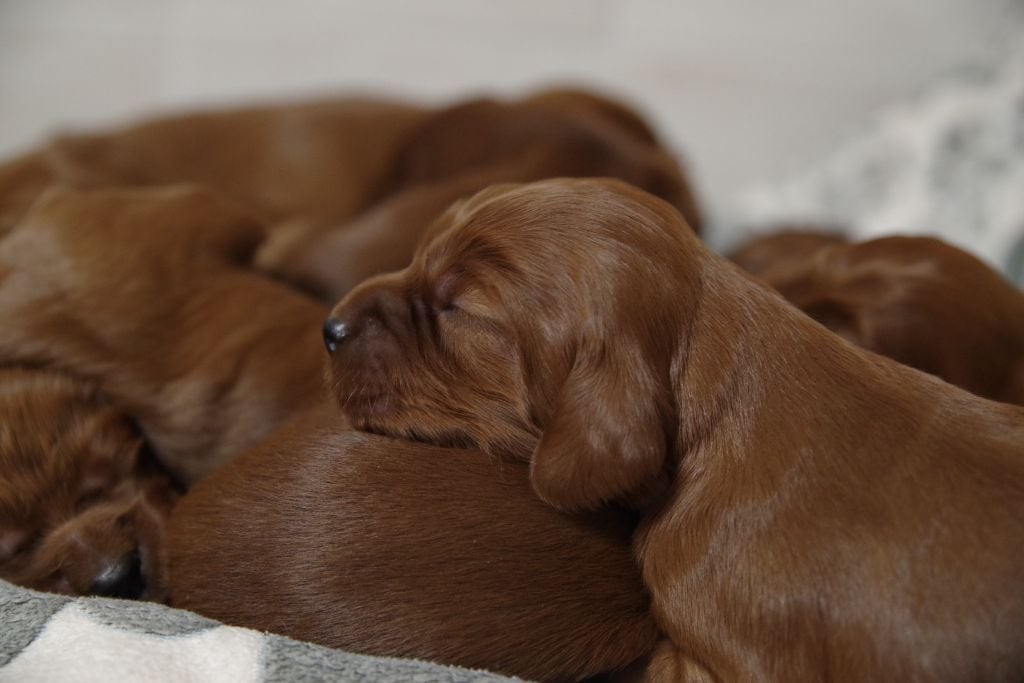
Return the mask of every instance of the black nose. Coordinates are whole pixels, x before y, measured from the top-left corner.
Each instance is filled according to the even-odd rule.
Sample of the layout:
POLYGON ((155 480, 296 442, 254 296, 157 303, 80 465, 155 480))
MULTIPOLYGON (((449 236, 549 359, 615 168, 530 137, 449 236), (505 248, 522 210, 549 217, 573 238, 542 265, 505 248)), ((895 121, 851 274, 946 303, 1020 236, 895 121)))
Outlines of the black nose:
POLYGON ((131 599, 140 597, 145 589, 146 584, 142 572, 141 561, 137 550, 123 556, 100 573, 93 583, 90 589, 91 594, 100 596, 131 599))
POLYGON ((349 333, 349 329, 345 323, 333 317, 328 317, 324 322, 322 329, 324 342, 329 353, 334 353, 340 344, 349 333))

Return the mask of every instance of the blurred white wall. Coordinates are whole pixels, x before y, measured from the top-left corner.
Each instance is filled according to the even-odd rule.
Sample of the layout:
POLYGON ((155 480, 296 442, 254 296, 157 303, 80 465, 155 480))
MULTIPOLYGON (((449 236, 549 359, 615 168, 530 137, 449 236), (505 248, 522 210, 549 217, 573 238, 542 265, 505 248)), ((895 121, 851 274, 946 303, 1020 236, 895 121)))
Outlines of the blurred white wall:
POLYGON ((1019 0, 522 0, 511 2, 465 0, 0 0, 0 155, 27 148, 55 129, 110 125, 154 112, 228 102, 322 94, 351 89, 383 91, 435 101, 484 90, 513 93, 548 82, 585 82, 626 96, 645 109, 672 142, 685 151, 703 195, 712 207, 722 207, 742 187, 777 176, 818 155, 863 124, 880 105, 914 93, 957 66, 990 56, 1008 41, 1006 26, 1017 25, 1024 11, 1019 0))

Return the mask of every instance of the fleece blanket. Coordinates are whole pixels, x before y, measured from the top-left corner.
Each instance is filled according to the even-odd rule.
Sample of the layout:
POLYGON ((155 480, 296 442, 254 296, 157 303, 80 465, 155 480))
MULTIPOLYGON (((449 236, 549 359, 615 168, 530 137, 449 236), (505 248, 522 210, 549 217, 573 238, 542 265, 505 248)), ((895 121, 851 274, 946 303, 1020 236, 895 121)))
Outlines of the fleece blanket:
POLYGON ((496 683, 514 680, 492 674, 410 660, 366 656, 337 651, 247 629, 232 627, 183 611, 155 604, 96 598, 72 598, 35 592, 0 581, 0 683, 178 683, 192 681, 207 683, 253 683, 333 681, 411 681, 417 683, 496 683))

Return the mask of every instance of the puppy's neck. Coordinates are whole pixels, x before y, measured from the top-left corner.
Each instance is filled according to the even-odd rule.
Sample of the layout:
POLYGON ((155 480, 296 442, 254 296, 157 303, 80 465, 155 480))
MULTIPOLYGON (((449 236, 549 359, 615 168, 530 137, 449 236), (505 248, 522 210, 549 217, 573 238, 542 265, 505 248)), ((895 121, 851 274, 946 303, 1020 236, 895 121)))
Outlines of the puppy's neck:
MULTIPOLYGON (((879 401, 896 407, 896 413, 914 403, 891 398, 901 382, 914 382, 913 375, 897 364, 870 357, 811 320, 769 290, 740 275, 732 265, 712 256, 704 267, 702 292, 688 327, 673 379, 680 418, 674 460, 683 479, 703 474, 745 473, 757 468, 760 483, 771 482, 770 469, 780 476, 800 457, 812 457, 819 445, 812 441, 826 423, 832 424, 829 433, 857 433, 858 424, 840 424, 854 419, 842 408, 850 401, 879 401)), ((902 419, 893 412, 891 420, 902 419)))

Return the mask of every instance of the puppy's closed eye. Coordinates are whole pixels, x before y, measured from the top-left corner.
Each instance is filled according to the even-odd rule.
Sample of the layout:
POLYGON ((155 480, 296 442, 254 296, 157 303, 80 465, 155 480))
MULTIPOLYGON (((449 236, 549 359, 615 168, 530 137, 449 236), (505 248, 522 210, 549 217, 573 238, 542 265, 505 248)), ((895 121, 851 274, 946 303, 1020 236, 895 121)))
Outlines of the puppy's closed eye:
POLYGON ((23 529, 7 529, 0 532, 0 563, 4 563, 12 561, 16 556, 25 552, 38 543, 41 538, 40 534, 23 529))
POLYGON ((439 315, 450 314, 460 311, 460 308, 454 299, 448 299, 440 303, 435 306, 435 310, 439 315))

